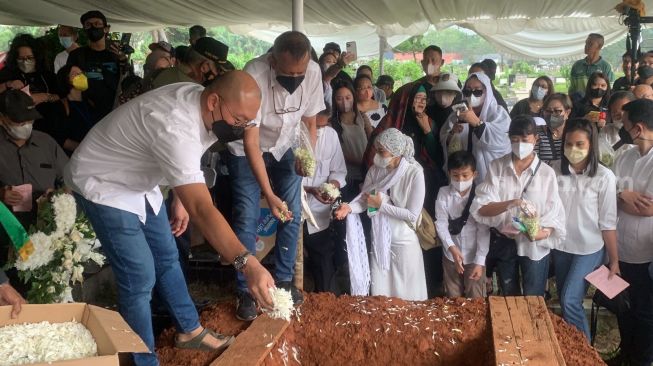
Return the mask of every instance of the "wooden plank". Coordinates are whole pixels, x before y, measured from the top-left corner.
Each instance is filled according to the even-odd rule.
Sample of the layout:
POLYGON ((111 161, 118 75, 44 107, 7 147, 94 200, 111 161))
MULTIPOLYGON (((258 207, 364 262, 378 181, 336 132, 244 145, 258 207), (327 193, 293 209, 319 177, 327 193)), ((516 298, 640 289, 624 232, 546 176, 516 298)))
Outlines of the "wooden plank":
POLYGON ((508 297, 502 298, 490 297, 490 305, 493 339, 497 365, 519 365, 526 364, 533 366, 565 365, 549 315, 543 299, 536 297, 508 297))
POLYGON ((265 357, 269 354, 272 349, 272 345, 278 341, 290 323, 286 321, 278 319, 272 319, 266 315, 261 315, 243 332, 236 338, 236 340, 223 354, 210 364, 210 366, 257 366, 261 364, 265 357))
POLYGON ((491 323, 496 365, 505 365, 518 364, 521 359, 516 341, 509 310, 505 297, 490 296, 489 300, 491 316, 491 323))
POLYGON ((551 341, 548 343, 558 364, 562 366, 566 365, 563 354, 562 354, 551 318, 545 302, 542 297, 527 297, 532 313, 531 315, 538 330, 551 341), (537 312, 532 309, 538 308, 537 312))

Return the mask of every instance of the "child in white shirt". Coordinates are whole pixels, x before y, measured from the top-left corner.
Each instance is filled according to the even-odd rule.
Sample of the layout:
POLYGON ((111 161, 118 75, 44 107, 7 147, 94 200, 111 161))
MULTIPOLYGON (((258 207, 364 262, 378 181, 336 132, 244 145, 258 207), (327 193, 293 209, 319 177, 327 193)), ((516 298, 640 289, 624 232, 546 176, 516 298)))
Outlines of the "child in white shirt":
POLYGON ((474 198, 474 180, 477 176, 476 161, 473 154, 466 151, 459 151, 450 155, 448 159, 448 169, 450 180, 450 186, 440 188, 436 202, 435 209, 436 220, 435 224, 437 233, 443 244, 444 252, 443 260, 444 282, 444 289, 447 296, 472 298, 485 297, 485 259, 489 250, 490 234, 489 227, 476 222, 469 212, 471 203, 474 198))

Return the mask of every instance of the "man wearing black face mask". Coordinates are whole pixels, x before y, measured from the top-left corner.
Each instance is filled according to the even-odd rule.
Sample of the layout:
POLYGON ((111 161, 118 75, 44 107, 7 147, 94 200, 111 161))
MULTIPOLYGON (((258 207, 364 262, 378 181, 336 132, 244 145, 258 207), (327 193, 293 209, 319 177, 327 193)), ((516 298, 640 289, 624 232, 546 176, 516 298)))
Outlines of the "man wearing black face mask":
POLYGON ((630 301, 630 310, 618 316, 620 334, 621 338, 620 347, 624 365, 650 365, 653 360, 653 296, 651 292, 653 281, 649 274, 649 267, 653 261, 653 232, 651 228, 653 224, 653 181, 651 173, 653 169, 653 101, 640 98, 623 106, 623 128, 630 136, 635 146, 622 152, 615 161, 613 168, 617 178, 618 216, 617 232, 619 255, 619 266, 623 279, 631 285, 627 290, 630 301))
MULTIPOLYGON (((293 148, 299 135, 300 123, 304 123, 309 130, 311 143, 314 147, 317 137, 316 114, 325 109, 320 66, 310 59, 311 43, 304 34, 297 32, 285 32, 276 39, 271 52, 251 61, 245 66, 245 70, 257 80, 262 93, 261 107, 254 122, 256 126, 245 130, 243 141, 230 142, 227 162, 233 191, 233 227, 241 242, 251 251, 256 250, 256 235, 257 223, 260 212, 259 199, 262 193, 273 213, 280 221, 276 235, 276 280, 279 287, 291 290, 295 304, 303 302, 302 294, 292 285, 301 212, 300 207, 301 177, 296 174, 293 148)), ((243 277, 239 275, 237 317, 244 320, 252 320, 257 316, 256 305, 247 291, 243 277)))
POLYGON ((89 87, 85 94, 87 98, 96 109, 94 114, 101 118, 107 115, 113 109, 121 73, 126 71, 127 56, 121 52, 116 44, 109 45, 106 38, 110 28, 105 17, 101 12, 94 10, 81 15, 80 21, 89 40, 89 45, 77 49, 71 52, 66 63, 79 67, 87 75, 89 87))

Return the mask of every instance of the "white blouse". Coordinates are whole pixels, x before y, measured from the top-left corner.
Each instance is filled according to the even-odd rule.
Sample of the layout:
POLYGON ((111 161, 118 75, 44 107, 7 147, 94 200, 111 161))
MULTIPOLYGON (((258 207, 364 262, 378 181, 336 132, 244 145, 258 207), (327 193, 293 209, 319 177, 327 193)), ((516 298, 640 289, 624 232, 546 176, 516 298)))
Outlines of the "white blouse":
MULTIPOLYGON (((317 187, 324 183, 332 181, 338 181, 342 189, 346 184, 345 179, 347 172, 343 155, 337 134, 335 130, 328 126, 319 128, 317 132, 318 136, 315 155, 316 161, 316 168, 313 177, 304 177, 302 181, 302 186, 317 187)), ((325 204, 319 201, 312 194, 308 194, 308 201, 309 205, 319 227, 318 229, 309 223, 308 228, 309 234, 322 231, 329 227, 331 215, 331 205, 325 204)))
POLYGON ((517 176, 512 159, 512 154, 508 154, 491 163, 484 181, 477 187, 475 200, 470 211, 476 221, 495 228, 500 231, 506 226, 511 226, 513 216, 518 216, 518 208, 513 208, 495 217, 482 216, 478 212, 480 208, 491 203, 502 202, 522 198, 534 204, 540 217, 540 227, 552 229, 551 235, 543 240, 532 242, 525 235, 519 234, 516 239, 518 255, 527 257, 532 260, 539 260, 548 255, 551 248, 556 248, 566 235, 565 212, 559 195, 556 175, 552 168, 544 163, 540 164, 539 169, 535 172, 540 158, 535 157, 530 167, 517 176), (532 182, 522 197, 522 191, 534 173, 532 182))
POLYGON ((586 173, 578 174, 570 167, 570 175, 562 175, 560 161, 555 161, 553 167, 558 177, 559 194, 565 209, 567 221, 567 236, 556 249, 572 254, 585 255, 595 253, 604 247, 602 231, 616 230, 617 222, 616 178, 612 172, 604 166, 599 164, 595 177, 589 177, 586 173))

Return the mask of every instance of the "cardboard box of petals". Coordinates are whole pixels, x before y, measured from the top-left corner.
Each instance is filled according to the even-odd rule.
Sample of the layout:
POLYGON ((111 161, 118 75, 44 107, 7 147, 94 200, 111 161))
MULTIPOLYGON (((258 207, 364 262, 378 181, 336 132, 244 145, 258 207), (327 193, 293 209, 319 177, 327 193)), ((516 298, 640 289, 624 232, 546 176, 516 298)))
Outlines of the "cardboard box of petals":
POLYGON ((11 319, 11 306, 0 306, 0 360, 3 365, 36 365, 81 366, 87 365, 102 366, 110 366, 127 365, 131 363, 129 353, 150 352, 138 335, 134 333, 124 320, 117 312, 84 303, 67 303, 69 304, 24 305, 17 319, 11 319))

